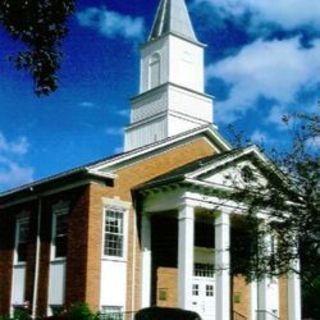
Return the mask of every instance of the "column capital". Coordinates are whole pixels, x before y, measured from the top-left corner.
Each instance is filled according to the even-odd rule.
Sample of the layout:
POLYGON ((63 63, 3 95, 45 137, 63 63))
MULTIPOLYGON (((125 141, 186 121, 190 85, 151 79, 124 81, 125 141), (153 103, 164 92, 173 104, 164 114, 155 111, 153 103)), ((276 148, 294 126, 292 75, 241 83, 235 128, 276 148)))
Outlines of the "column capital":
POLYGON ((194 209, 195 207, 191 204, 186 201, 182 202, 178 205, 178 220, 189 219, 194 219, 194 209))
POLYGON ((229 211, 219 210, 215 217, 215 226, 225 225, 228 226, 230 225, 230 213, 229 211))

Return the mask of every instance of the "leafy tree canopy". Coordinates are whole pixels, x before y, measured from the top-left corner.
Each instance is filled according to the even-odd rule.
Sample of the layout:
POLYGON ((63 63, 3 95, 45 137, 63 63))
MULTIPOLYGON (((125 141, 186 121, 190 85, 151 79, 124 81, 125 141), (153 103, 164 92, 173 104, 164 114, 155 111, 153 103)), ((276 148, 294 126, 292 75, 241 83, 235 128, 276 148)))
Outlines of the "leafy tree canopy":
POLYGON ((19 41, 25 45, 25 50, 19 52, 14 56, 11 59, 17 68, 27 70, 31 75, 34 81, 34 87, 35 93, 39 96, 48 95, 56 90, 58 86, 57 72, 60 66, 62 54, 61 49, 61 42, 68 31, 66 24, 68 17, 74 12, 75 0, 2 0, 0 3, 0 23, 10 35, 15 40, 19 41))
MULTIPOLYGON (((298 273, 302 279, 305 297, 317 297, 313 300, 319 301, 320 291, 320 175, 320 113, 299 113, 283 117, 283 121, 292 139, 286 146, 276 147, 269 152, 270 162, 270 170, 266 170, 263 174, 268 182, 259 184, 256 179, 250 183, 245 183, 242 189, 235 185, 236 190, 233 196, 247 206, 248 215, 246 221, 247 228, 242 228, 241 237, 245 239, 246 246, 231 246, 231 250, 237 251, 238 260, 233 261, 232 274, 244 274, 248 280, 260 279, 266 275, 273 276, 283 276, 291 272, 298 273), (266 211, 270 213, 262 218, 261 213, 266 211), (302 265, 296 262, 300 260, 302 265)), ((243 182, 257 175, 254 171, 251 175, 246 170, 241 172, 243 182)), ((312 299, 308 299, 308 308, 310 317, 313 309, 317 313, 319 309, 315 303, 312 307, 312 299)), ((248 141, 243 142, 243 134, 234 134, 238 144, 248 143, 248 141)))

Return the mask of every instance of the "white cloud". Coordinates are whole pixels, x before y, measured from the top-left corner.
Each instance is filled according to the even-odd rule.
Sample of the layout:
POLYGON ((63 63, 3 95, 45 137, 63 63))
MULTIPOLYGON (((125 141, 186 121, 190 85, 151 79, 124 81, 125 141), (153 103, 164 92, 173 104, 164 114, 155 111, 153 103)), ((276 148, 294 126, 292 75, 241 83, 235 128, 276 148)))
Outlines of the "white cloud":
POLYGON ((5 188, 9 188, 24 184, 32 181, 34 172, 33 168, 20 166, 19 164, 12 162, 5 168, 4 169, 1 165, 0 168, 0 186, 4 186, 5 188))
POLYGON ((14 141, 8 141, 4 135, 0 131, 0 155, 2 151, 3 152, 4 152, 16 155, 23 155, 27 153, 29 148, 29 143, 26 137, 21 137, 14 141))
POLYGON ((33 180, 34 169, 30 167, 21 164, 21 158, 26 155, 29 150, 30 145, 26 137, 21 137, 16 140, 9 140, 4 134, 0 132, 0 188, 4 189, 13 187, 29 182, 33 180))
POLYGON ((320 146, 320 136, 317 136, 313 138, 309 138, 307 142, 307 146, 311 147, 312 149, 319 150, 320 146))
POLYGON ((122 128, 112 127, 110 127, 106 129, 106 131, 107 135, 111 135, 115 136, 119 135, 123 135, 124 129, 122 128))
POLYGON ((130 110, 128 109, 119 109, 121 110, 116 110, 116 111, 115 113, 120 116, 125 117, 129 117, 130 113, 130 110))
POLYGON ((135 40, 139 40, 143 37, 145 29, 144 24, 144 19, 140 17, 132 17, 127 15, 123 15, 114 11, 110 11, 105 8, 90 7, 78 13, 77 12, 77 16, 79 24, 84 27, 88 27, 97 31, 106 37, 110 38, 114 38, 118 36, 128 39, 135 40))
POLYGON ((266 133, 259 130, 255 130, 251 136, 251 140, 255 143, 261 144, 259 143, 265 143, 268 139, 268 137, 266 133))
POLYGON ((236 19, 243 17, 249 13, 252 17, 251 23, 256 26, 267 24, 276 24, 287 30, 292 30, 304 27, 312 27, 316 29, 320 29, 320 21, 319 17, 320 7, 320 0, 279 0, 275 1, 267 0, 194 0, 195 5, 209 4, 217 14, 221 16, 221 18, 231 17, 236 19))
POLYGON ((286 107, 295 101, 298 93, 303 89, 315 86, 320 80, 320 40, 315 40, 312 47, 308 49, 301 47, 298 36, 290 39, 282 40, 265 41, 259 40, 242 48, 238 54, 226 58, 208 66, 207 71, 208 80, 214 77, 220 78, 226 83, 231 86, 230 94, 227 100, 217 103, 216 111, 219 120, 225 122, 232 121, 243 115, 247 111, 255 108, 259 98, 264 97, 276 102, 274 104, 285 110, 286 107))
POLYGON ((92 108, 96 106, 95 103, 94 103, 90 101, 84 101, 80 103, 79 102, 79 106, 85 108, 92 108))

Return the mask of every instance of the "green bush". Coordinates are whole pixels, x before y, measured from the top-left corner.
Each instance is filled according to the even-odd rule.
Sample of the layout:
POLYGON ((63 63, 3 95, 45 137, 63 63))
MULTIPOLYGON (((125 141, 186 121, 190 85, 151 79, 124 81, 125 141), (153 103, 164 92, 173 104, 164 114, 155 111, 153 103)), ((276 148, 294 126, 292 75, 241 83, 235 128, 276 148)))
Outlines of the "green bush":
POLYGON ((197 313, 180 309, 173 308, 169 308, 151 307, 152 308, 148 308, 140 310, 135 316, 135 320, 201 320, 201 318, 197 313))
POLYGON ((94 320, 96 316, 95 315, 90 309, 87 303, 76 303, 70 307, 67 313, 67 318, 71 320, 94 320))
POLYGON ((31 318, 30 314, 25 310, 21 309, 15 309, 13 315, 13 320, 30 320, 31 318))

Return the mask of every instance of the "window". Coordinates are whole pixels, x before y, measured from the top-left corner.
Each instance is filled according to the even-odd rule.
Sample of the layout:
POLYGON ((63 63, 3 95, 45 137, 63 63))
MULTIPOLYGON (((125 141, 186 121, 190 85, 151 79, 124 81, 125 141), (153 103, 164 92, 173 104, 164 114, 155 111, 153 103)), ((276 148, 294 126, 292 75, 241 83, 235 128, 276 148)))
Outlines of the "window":
POLYGON ((101 319, 104 320, 123 320, 123 308, 118 306, 102 306, 101 311, 101 319))
POLYGON ((124 212, 119 210, 107 209, 105 212, 105 228, 104 232, 105 232, 104 255, 106 256, 119 257, 123 257, 124 255, 123 249, 124 245, 124 212))
POLYGON ((66 257, 67 251, 67 234, 68 220, 67 209, 63 209, 65 210, 60 210, 54 213, 53 236, 53 259, 57 259, 66 257))
POLYGON ((214 277, 214 266, 213 264, 209 264, 195 263, 194 266, 194 276, 201 277, 206 277, 210 278, 214 277))
POLYGON ((199 285, 197 284, 193 284, 192 293, 193 296, 199 296, 199 285))
POLYGON ((156 53, 151 57, 150 62, 150 64, 149 69, 150 67, 149 74, 149 89, 155 88, 156 87, 160 85, 160 55, 157 53, 156 53))
POLYGON ((213 297, 214 295, 214 286, 212 285, 206 285, 206 296, 209 297, 213 297))
POLYGON ((17 218, 16 229, 16 262, 19 263, 25 262, 27 259, 27 245, 29 226, 29 219, 27 218, 19 218, 18 220, 17 218))

